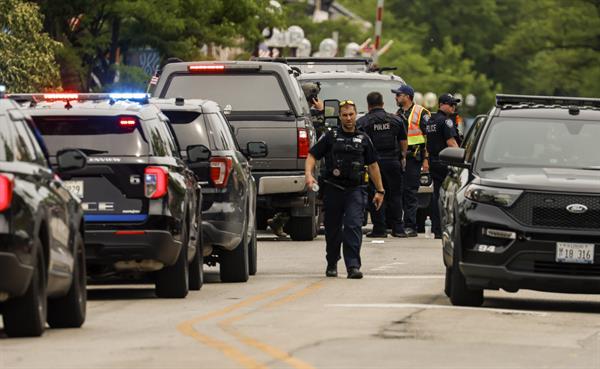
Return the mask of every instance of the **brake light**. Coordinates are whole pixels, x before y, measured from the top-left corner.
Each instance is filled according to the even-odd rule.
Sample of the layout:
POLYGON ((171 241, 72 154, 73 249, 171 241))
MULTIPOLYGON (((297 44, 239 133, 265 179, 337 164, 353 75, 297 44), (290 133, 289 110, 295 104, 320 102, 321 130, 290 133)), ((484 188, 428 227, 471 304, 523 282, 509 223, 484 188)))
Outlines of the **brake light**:
POLYGON ((144 178, 145 196, 148 198, 155 199, 163 197, 167 194, 168 186, 168 177, 166 169, 159 167, 145 167, 144 178))
POLYGON ((310 147, 310 142, 307 130, 303 128, 299 128, 298 131, 297 141, 298 151, 298 158, 307 158, 308 156, 309 151, 310 147))
POLYGON ((231 170, 232 166, 232 159, 229 157, 212 157, 210 160, 210 176, 213 183, 216 188, 225 188, 227 185, 231 170))
POLYGON ((132 117, 120 117, 119 120, 119 125, 123 127, 130 127, 135 126, 136 122, 136 119, 132 117))
POLYGON ((64 100, 68 101, 69 100, 78 100, 79 98, 79 94, 75 93, 46 93, 48 94, 43 94, 43 96, 44 100, 53 101, 57 101, 64 100))
POLYGON ((4 175, 0 175, 0 212, 4 212, 6 210, 10 208, 12 202, 13 192, 13 188, 14 184, 12 179, 4 175))
POLYGON ((223 72, 225 71, 225 67, 226 66, 222 65, 206 64, 208 65, 189 65, 187 70, 191 73, 197 73, 216 72, 223 72))
POLYGON ((144 235, 145 233, 145 231, 141 230, 122 230, 120 231, 115 231, 115 235, 144 235))

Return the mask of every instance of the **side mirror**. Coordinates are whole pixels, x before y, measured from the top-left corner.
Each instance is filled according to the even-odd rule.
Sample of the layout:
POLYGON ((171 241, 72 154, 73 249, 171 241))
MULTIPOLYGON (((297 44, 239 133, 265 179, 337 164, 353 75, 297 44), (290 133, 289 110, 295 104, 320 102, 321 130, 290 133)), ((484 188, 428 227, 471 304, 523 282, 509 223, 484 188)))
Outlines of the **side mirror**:
POLYGON ((204 145, 191 145, 186 147, 187 158, 190 163, 195 163, 203 161, 208 161, 211 156, 211 151, 204 145))
POLYGON ((339 100, 335 99, 330 99, 332 100, 325 100, 324 103, 324 116, 326 119, 329 118, 334 118, 339 119, 339 100))
POLYGON ((268 147, 266 143, 264 142, 248 142, 246 148, 247 155, 252 158, 262 158, 267 156, 268 154, 268 147))
POLYGON ((86 166, 87 161, 87 157, 81 150, 75 149, 65 149, 57 152, 56 158, 58 166, 58 171, 64 171, 82 169, 86 166))
POLYGON ((439 157, 441 161, 453 166, 465 168, 469 168, 470 164, 465 162, 465 148, 447 147, 440 152, 439 157))
POLYGON ((325 127, 330 128, 336 128, 338 127, 340 122, 339 119, 340 118, 326 118, 325 121, 325 127))

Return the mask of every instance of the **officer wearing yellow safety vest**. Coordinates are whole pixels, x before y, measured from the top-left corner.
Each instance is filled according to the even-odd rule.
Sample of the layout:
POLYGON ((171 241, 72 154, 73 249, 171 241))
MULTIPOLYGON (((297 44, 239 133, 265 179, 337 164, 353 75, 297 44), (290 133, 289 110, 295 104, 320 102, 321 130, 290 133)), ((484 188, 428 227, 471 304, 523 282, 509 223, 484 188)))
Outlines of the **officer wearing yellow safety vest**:
POLYGON ((421 171, 425 172, 429 172, 429 160, 426 145, 426 138, 425 127, 430 118, 430 112, 423 107, 413 102, 414 96, 414 89, 409 85, 405 84, 391 91, 396 95, 396 101, 399 108, 397 115, 404 121, 408 134, 408 150, 406 164, 403 194, 404 225, 407 236, 416 238, 418 229, 417 225, 418 193, 420 182, 421 171))

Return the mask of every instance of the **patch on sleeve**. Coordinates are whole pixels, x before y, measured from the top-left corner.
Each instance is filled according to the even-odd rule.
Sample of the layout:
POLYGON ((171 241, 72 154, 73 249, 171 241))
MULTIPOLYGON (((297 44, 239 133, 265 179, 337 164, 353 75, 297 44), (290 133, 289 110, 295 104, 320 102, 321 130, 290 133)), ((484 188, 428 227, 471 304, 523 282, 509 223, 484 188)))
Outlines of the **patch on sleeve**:
POLYGON ((453 128, 454 127, 454 123, 451 119, 447 119, 445 122, 445 123, 449 128, 453 128))
POLYGON ((423 114, 422 120, 426 123, 430 120, 430 116, 426 114, 424 116, 423 114))

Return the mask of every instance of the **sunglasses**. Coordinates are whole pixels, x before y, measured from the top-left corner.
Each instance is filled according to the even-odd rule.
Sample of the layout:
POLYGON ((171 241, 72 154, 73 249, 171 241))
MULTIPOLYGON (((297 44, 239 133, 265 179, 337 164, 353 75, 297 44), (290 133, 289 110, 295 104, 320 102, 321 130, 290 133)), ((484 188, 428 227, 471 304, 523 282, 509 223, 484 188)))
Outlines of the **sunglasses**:
POLYGON ((342 100, 344 101, 340 101, 339 106, 341 107, 346 105, 350 105, 355 106, 355 103, 351 100, 342 100))

